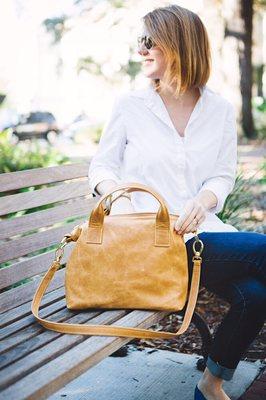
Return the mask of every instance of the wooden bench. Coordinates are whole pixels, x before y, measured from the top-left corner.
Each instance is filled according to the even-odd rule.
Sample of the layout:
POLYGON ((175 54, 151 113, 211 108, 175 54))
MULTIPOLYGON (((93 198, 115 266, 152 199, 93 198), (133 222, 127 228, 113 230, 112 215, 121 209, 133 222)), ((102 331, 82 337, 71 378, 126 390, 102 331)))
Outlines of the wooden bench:
MULTIPOLYGON (((89 164, 79 163, 4 174, 0 175, 0 267, 0 316, 1 324, 0 399, 44 399, 55 392, 109 355, 115 353, 132 339, 119 337, 71 335, 63 334, 45 329, 37 322, 31 313, 31 302, 42 275, 46 272, 54 257, 55 249, 65 233, 69 232, 76 225, 87 218, 97 199, 89 192, 87 173, 89 164), (33 189, 25 191, 25 187, 33 189)), ((123 310, 73 312, 66 308, 64 296, 64 268, 61 268, 56 274, 43 299, 40 309, 40 316, 59 322, 125 325, 131 327, 150 328, 170 312, 155 312, 140 310, 133 311, 123 310)), ((210 331, 200 316, 194 312, 193 322, 198 328, 203 340, 202 352, 204 357, 199 360, 197 366, 203 370, 211 339, 210 331)), ((65 248, 64 265, 74 244, 72 243, 65 248)))

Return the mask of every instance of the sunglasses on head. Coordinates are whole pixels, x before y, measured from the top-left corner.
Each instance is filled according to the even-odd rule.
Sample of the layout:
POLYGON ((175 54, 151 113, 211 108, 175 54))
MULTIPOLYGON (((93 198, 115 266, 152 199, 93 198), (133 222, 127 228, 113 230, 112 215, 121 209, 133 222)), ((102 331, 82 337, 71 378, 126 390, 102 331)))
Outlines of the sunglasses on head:
POLYGON ((151 49, 156 45, 153 39, 149 36, 145 36, 147 35, 143 36, 139 36, 137 40, 138 40, 138 44, 139 48, 143 43, 145 47, 145 48, 149 50, 151 49))

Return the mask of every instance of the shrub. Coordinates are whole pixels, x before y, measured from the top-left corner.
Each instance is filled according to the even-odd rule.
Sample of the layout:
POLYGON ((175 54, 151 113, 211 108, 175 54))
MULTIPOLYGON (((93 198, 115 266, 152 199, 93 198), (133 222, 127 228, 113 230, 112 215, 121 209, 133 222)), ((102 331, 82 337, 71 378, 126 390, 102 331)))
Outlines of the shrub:
MULTIPOLYGON (((265 164, 249 178, 245 178, 242 170, 237 175, 234 188, 232 192, 228 196, 224 204, 223 208, 217 215, 223 222, 231 224, 240 230, 257 230, 256 222, 259 221, 252 215, 254 211, 256 201, 255 196, 256 190, 258 190, 259 185, 262 185, 266 178, 257 179, 256 175, 261 171, 265 171, 265 164), (254 220, 254 224, 247 228, 247 224, 248 220, 250 221, 254 220)), ((261 231, 263 228, 261 225, 261 231)))
POLYGON ((37 139, 27 140, 16 143, 12 141, 10 129, 0 132, 0 173, 12 172, 17 171, 36 168, 45 167, 66 163, 69 159, 69 158, 62 154, 47 143, 38 141, 37 139))

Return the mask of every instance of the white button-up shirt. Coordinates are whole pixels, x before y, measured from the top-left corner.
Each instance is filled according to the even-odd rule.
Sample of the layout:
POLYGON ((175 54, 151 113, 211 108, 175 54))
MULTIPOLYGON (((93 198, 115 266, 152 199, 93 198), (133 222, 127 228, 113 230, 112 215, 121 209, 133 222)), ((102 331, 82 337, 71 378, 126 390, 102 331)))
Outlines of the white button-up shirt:
MULTIPOLYGON (((90 188, 94 196, 100 197, 95 188, 98 183, 107 179, 112 179, 118 183, 137 182, 150 186, 163 197, 170 213, 181 215, 186 201, 206 189, 210 190, 216 195, 218 202, 216 206, 207 211, 205 220, 199 226, 198 233, 205 231, 237 231, 236 227, 223 223, 215 214, 222 210, 225 200, 234 187, 237 167, 237 133, 235 113, 233 105, 219 94, 210 89, 207 85, 200 88, 200 96, 189 119, 183 138, 179 135, 173 124, 163 100, 150 83, 146 87, 119 94, 114 101, 113 107, 104 127, 97 150, 90 163, 88 174, 90 188)), ((150 193, 136 192, 131 193, 132 204, 135 212, 157 212, 160 204, 150 193)), ((193 233, 184 234, 185 241, 193 237, 193 233)))

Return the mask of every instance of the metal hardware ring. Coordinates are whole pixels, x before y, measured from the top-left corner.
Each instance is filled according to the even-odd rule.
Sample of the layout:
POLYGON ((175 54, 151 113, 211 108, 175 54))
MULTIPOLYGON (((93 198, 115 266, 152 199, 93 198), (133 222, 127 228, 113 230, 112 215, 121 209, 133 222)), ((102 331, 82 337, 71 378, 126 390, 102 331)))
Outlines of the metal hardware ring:
POLYGON ((196 237, 195 241, 193 243, 193 249, 195 255, 196 253, 197 257, 198 255, 199 257, 202 252, 204 248, 204 245, 202 241, 197 237, 196 237), (199 243, 200 247, 200 248, 198 251, 196 248, 196 243, 199 243))

